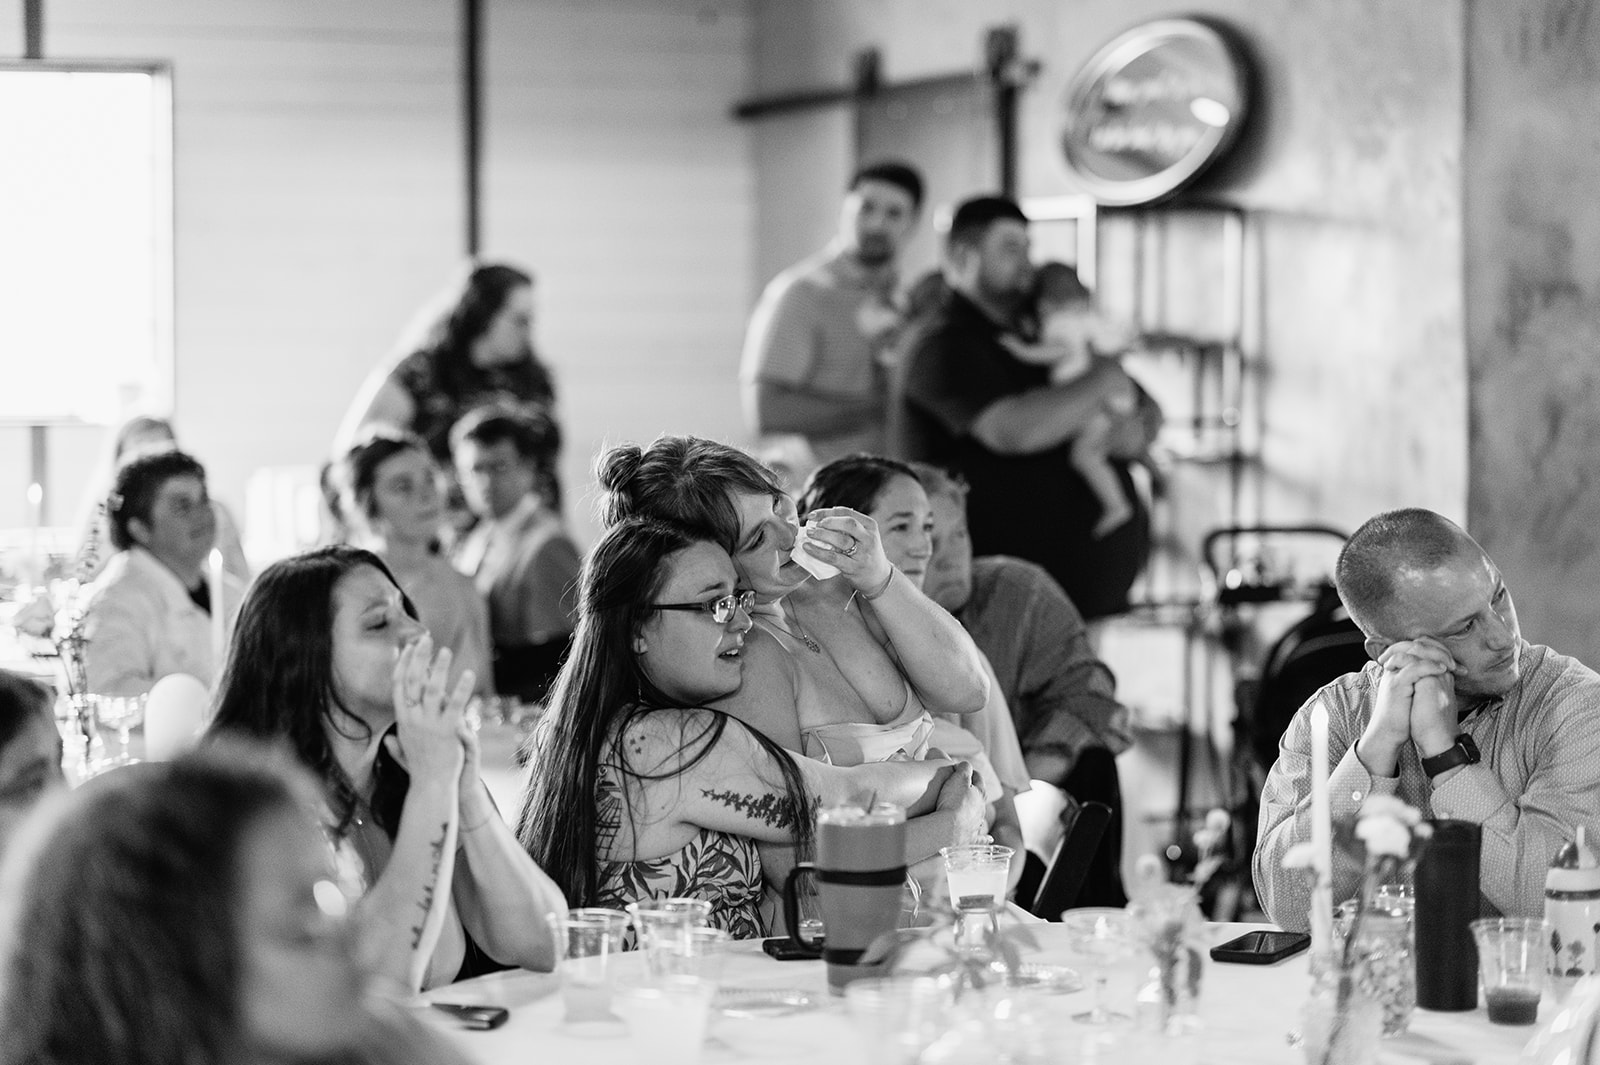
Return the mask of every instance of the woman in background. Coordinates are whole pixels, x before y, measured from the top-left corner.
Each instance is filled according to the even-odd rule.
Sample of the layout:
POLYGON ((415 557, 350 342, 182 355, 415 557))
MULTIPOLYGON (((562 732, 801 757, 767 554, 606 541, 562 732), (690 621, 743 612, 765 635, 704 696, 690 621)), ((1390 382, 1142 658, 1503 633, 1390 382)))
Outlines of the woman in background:
POLYGON ((307 811, 317 797, 304 773, 282 765, 268 749, 193 752, 171 762, 138 764, 96 778, 38 815, 21 834, 0 880, 0 1065, 282 1065, 425 1065, 454 1065, 464 1059, 410 1015, 372 999, 344 919, 346 900, 337 887, 330 854, 307 811))
MULTIPOLYGON (((109 543, 109 528, 104 509, 107 495, 121 466, 133 457, 152 451, 178 450, 177 438, 170 419, 139 414, 129 419, 112 435, 110 450, 89 479, 77 522, 80 531, 77 549, 77 576, 85 583, 98 575, 115 550, 109 543)), ((216 525, 215 547, 222 553, 224 568, 242 588, 251 579, 250 567, 242 547, 237 522, 221 501, 210 499, 216 525)))
POLYGON ((209 735, 242 735, 286 743, 324 786, 326 827, 364 893, 356 909, 366 949, 377 971, 409 992, 507 966, 548 970, 554 962, 546 915, 566 908, 561 894, 518 845, 479 777, 479 743, 464 714, 473 679, 464 673, 451 687, 449 650, 437 652, 399 586, 378 556, 344 545, 308 552, 273 564, 258 578, 243 606, 209 735))
POLYGON ((54 696, 43 685, 14 672, 0 669, 0 856, 4 852, 18 825, 43 797, 66 786, 62 765, 64 747, 53 717, 54 696))
MULTIPOLYGON (((473 408, 492 403, 513 407, 536 405, 553 418, 555 399, 551 373, 537 355, 532 339, 534 312, 532 275, 508 264, 473 262, 464 274, 425 310, 414 333, 403 342, 396 357, 375 369, 359 391, 336 434, 334 454, 344 453, 369 426, 385 425, 420 435, 441 467, 450 469, 449 433, 453 424, 473 408)), ((545 472, 552 482, 539 487, 559 510, 559 490, 552 467, 545 472)))
POLYGON ((487 605, 470 578, 453 568, 438 548, 445 523, 445 501, 441 486, 441 473, 421 439, 413 435, 379 427, 346 452, 336 472, 340 488, 340 517, 347 523, 353 542, 374 552, 384 560, 439 646, 449 648, 458 669, 471 670, 478 679, 478 693, 492 694, 492 656, 487 605))
POLYGON ((769 931, 759 909, 764 878, 757 843, 791 844, 809 850, 812 807, 874 794, 920 815, 938 800, 939 812, 920 821, 939 821, 952 839, 968 773, 946 774, 947 762, 889 763, 845 769, 794 756, 759 731, 705 706, 739 688, 753 596, 740 587, 728 553, 696 533, 653 520, 631 519, 608 530, 583 566, 577 635, 541 725, 518 830, 521 841, 578 906, 622 907, 629 903, 686 895, 710 902, 712 923, 746 939, 769 931))
MULTIPOLYGON (((914 468, 896 460, 864 454, 839 458, 814 471, 798 504, 801 512, 844 506, 866 514, 876 522, 887 559, 919 590, 923 589, 933 551, 934 522, 930 501, 914 468)), ((966 715, 937 715, 930 743, 949 756, 971 760, 976 774, 983 777, 990 832, 996 843, 1014 848, 1010 882, 1013 888, 1021 877, 1026 854, 1014 799, 1017 794, 1030 790, 1031 782, 1008 705, 988 658, 978 651, 989 679, 989 698, 982 710, 966 715)))

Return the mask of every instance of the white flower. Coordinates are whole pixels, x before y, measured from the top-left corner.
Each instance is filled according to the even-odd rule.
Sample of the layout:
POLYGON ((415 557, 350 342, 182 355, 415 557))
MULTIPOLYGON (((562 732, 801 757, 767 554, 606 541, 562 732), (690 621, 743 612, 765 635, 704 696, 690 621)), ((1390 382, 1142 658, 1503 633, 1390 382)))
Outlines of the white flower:
POLYGON ((1403 859, 1408 855, 1411 841, 1411 832, 1405 823, 1396 817, 1385 815, 1363 815, 1358 822, 1355 831, 1357 837, 1365 842, 1369 856, 1388 855, 1403 859))
POLYGON ((1315 848, 1309 840, 1292 845, 1285 853, 1280 862, 1282 868, 1289 869, 1308 869, 1313 867, 1315 855, 1315 848))
POLYGON ((1371 816, 1395 818, 1408 827, 1417 825, 1421 819, 1420 811, 1393 795, 1370 795, 1362 805, 1359 816, 1363 820, 1371 816))

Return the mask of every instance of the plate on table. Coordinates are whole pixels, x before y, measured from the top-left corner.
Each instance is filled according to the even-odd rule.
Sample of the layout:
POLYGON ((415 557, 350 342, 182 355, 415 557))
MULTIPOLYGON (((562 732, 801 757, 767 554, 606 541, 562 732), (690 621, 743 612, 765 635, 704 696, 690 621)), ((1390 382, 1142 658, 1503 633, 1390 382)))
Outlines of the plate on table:
POLYGON ((726 1017, 743 1019, 784 1016, 816 1008, 819 1004, 819 995, 800 989, 722 988, 713 1001, 713 1008, 726 1017))
POLYGON ((1067 994, 1082 990, 1085 985, 1083 979, 1075 969, 1061 965, 1030 963, 1022 963, 1015 967, 1009 981, 1011 986, 1053 994, 1067 994))

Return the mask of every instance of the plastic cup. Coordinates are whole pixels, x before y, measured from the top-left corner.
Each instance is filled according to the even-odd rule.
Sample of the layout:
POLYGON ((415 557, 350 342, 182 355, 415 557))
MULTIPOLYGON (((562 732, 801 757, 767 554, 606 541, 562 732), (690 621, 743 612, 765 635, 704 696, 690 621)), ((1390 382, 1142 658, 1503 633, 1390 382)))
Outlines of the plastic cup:
POLYGON ((1490 1022, 1503 1025, 1531 1025, 1536 1022, 1539 1004, 1551 965, 1550 952, 1550 924, 1543 919, 1502 917, 1474 920, 1470 926, 1478 949, 1479 973, 1490 1022))
POLYGON ((708 901, 696 898, 674 897, 627 905, 626 910, 634 928, 638 947, 645 952, 647 967, 653 976, 667 975, 671 970, 663 966, 661 955, 667 948, 682 954, 687 952, 689 931, 706 926, 712 908, 708 901))
POLYGON ((699 1062, 716 986, 713 982, 688 975, 669 975, 643 983, 622 985, 617 989, 616 1008, 626 1025, 633 1044, 635 1060, 660 1065, 695 1065, 699 1062))
POLYGON ((693 977, 715 985, 720 984, 727 945, 732 937, 726 930, 709 927, 694 927, 658 946, 652 956, 659 975, 664 978, 681 977, 693 977))
POLYGON ((565 1009, 565 1020, 569 1025, 615 1021, 612 1011, 612 986, 615 975, 615 960, 621 953, 628 917, 620 911, 597 908, 581 908, 547 916, 559 955, 556 969, 565 1009))
POLYGON ((994 845, 965 845, 941 849, 947 877, 950 900, 954 906, 961 909, 967 899, 991 898, 996 905, 1004 905, 1008 890, 1008 880, 1010 864, 1015 851, 1010 847, 994 845))
POLYGON ((894 1065, 907 1065, 916 1061, 921 1053, 947 1029, 953 993, 949 985, 935 977, 902 977, 860 978, 844 988, 847 1011, 863 1037, 866 1060, 894 1065))

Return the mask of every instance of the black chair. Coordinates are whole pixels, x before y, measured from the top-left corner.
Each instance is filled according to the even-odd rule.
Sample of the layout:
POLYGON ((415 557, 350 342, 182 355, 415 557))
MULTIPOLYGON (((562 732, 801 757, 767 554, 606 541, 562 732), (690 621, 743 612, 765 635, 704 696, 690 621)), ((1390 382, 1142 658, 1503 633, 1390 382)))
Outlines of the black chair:
POLYGON ((1091 861, 1102 842, 1112 818, 1112 809, 1104 803, 1089 801, 1082 803, 1070 803, 1060 817, 1065 834, 1046 868, 1039 887, 1032 900, 1025 907, 1030 913, 1047 921, 1059 922, 1063 911, 1072 908, 1082 889, 1091 861))
POLYGON ((1323 585, 1310 613, 1285 632, 1268 651, 1251 702, 1240 707, 1251 735, 1251 744, 1263 774, 1274 764, 1282 734, 1307 699, 1326 684, 1346 674, 1361 670, 1368 662, 1364 636, 1345 611, 1332 584, 1323 585))

